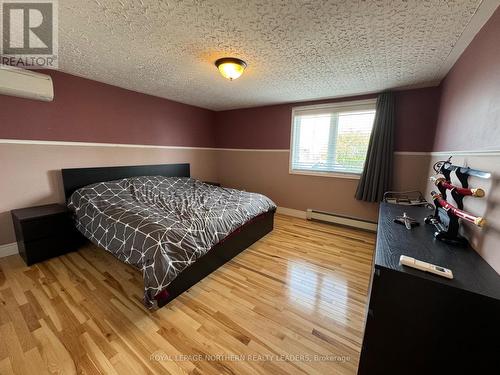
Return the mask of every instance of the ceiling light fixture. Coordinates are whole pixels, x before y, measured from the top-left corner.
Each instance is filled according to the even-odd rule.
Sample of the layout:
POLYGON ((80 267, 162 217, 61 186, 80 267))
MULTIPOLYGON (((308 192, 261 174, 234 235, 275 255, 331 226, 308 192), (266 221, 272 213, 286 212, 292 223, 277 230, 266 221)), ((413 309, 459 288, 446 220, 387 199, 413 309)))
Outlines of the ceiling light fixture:
POLYGON ((221 58, 215 61, 215 64, 222 76, 232 81, 233 80, 239 78, 242 74, 247 66, 247 64, 242 60, 237 58, 229 57, 224 57, 226 58, 221 58))

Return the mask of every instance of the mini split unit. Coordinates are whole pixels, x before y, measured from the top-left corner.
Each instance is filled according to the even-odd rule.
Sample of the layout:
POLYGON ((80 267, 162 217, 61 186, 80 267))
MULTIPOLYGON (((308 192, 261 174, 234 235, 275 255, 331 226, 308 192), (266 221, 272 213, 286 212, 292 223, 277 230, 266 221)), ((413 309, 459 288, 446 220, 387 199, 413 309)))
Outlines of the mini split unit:
POLYGON ((52 101, 54 98, 54 94, 52 78, 50 76, 22 69, 2 65, 0 68, 0 94, 25 98, 44 101, 52 101))

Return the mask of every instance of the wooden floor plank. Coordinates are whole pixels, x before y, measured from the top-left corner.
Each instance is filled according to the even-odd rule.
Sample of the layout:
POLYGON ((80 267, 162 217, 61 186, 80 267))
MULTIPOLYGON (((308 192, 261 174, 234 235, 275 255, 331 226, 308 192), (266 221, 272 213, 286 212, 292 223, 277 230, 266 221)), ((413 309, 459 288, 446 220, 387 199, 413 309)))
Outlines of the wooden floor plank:
POLYGON ((284 216, 276 215, 275 230, 160 310, 150 312, 140 303, 142 284, 140 272, 122 263, 103 250, 90 245, 76 252, 29 267, 25 266, 18 255, 0 258, 0 373, 30 374, 34 373, 141 374, 356 374, 362 338, 375 235, 367 232, 284 216))

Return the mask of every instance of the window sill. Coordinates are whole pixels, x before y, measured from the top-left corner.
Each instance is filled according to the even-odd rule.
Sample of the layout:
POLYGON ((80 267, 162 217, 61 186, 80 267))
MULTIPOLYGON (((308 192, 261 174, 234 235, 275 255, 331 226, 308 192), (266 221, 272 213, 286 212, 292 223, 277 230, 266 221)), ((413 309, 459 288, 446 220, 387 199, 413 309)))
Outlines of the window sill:
POLYGON ((352 179, 356 179, 356 180, 360 179, 361 175, 361 174, 348 173, 336 172, 325 172, 307 171, 289 170, 289 174, 296 175, 316 176, 323 177, 331 177, 335 178, 352 179))

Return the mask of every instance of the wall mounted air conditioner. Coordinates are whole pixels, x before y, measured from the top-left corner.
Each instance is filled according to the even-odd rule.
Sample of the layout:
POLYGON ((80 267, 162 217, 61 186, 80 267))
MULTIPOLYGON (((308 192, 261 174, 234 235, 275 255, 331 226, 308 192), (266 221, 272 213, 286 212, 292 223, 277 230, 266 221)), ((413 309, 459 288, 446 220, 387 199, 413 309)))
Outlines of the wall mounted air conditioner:
POLYGON ((22 69, 6 66, 0 66, 0 94, 25 98, 46 101, 52 101, 54 98, 54 94, 52 78, 50 76, 22 69))

